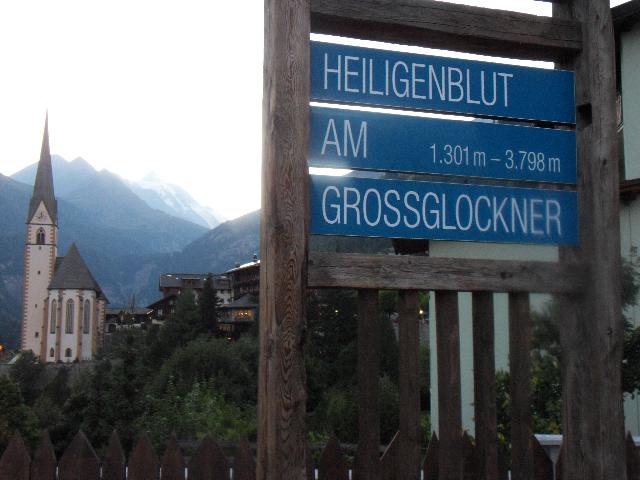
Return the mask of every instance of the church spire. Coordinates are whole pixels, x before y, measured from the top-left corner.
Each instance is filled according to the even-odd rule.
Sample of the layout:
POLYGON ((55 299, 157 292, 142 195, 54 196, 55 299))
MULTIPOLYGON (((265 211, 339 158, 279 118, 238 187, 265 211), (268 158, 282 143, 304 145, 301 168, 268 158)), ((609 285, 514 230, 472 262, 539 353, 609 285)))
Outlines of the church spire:
POLYGON ((48 124, 48 111, 46 117, 40 159, 35 180, 33 194, 30 203, 27 223, 32 220, 41 202, 43 201, 54 224, 57 224, 57 203, 54 193, 53 178, 49 143, 48 124))

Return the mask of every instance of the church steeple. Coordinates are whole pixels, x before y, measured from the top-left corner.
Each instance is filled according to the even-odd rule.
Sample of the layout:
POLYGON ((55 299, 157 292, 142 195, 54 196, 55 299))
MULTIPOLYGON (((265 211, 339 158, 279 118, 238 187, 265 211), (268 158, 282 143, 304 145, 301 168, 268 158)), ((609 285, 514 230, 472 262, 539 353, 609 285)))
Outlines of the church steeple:
POLYGON ((49 143, 48 126, 48 112, 47 112, 40 157, 34 187, 33 194, 30 202, 27 223, 32 220, 41 202, 43 202, 54 224, 57 224, 57 202, 55 198, 54 191, 51 158, 49 143))

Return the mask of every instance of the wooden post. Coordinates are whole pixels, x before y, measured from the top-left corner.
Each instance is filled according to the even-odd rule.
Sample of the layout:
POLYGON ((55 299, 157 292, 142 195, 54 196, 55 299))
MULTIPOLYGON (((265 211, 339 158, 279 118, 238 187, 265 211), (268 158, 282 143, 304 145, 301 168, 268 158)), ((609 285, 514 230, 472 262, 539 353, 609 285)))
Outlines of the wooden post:
POLYGON ((529 293, 509 293, 509 354, 510 376, 511 412, 511 479, 516 480, 533 480, 533 458, 530 444, 532 419, 531 410, 531 329, 529 293))
POLYGON ((621 364, 623 340, 620 297, 619 174, 618 166, 614 39, 609 0, 573 0, 562 4, 554 4, 554 17, 581 22, 583 49, 574 59, 561 67, 574 69, 576 74, 577 133, 580 245, 573 249, 562 249, 562 259, 566 261, 581 261, 588 267, 585 287, 581 295, 563 298, 560 328, 563 354, 563 430, 565 439, 562 471, 565 478, 586 480, 625 479, 624 422, 621 389, 621 364))
POLYGON ((498 451, 495 358, 493 293, 489 292, 473 292, 472 297, 473 342, 474 376, 474 406, 475 418, 476 462, 479 478, 485 480, 498 480, 498 451))
POLYGON ((418 474, 420 462, 420 404, 419 381, 419 297, 417 291, 404 290, 399 292, 399 302, 398 311, 400 324, 399 329, 399 388, 400 400, 399 423, 399 446, 397 462, 398 470, 398 480, 415 480, 418 474))
POLYGON ((462 480, 462 456, 460 448, 460 440, 462 432, 461 421, 460 351, 458 305, 458 294, 454 291, 437 291, 435 295, 436 307, 436 325, 437 347, 439 438, 439 480, 462 480))
POLYGON ((259 374, 257 479, 262 480, 306 479, 306 393, 303 342, 305 315, 307 265, 308 187, 307 147, 308 139, 310 66, 309 56, 310 12, 308 0, 265 0, 264 78, 263 99, 263 140, 260 297, 260 359, 259 374))
POLYGON ((380 476, 380 456, 379 452, 380 438, 380 415, 378 385, 380 373, 380 325, 377 290, 359 290, 358 295, 358 363, 357 367, 358 377, 358 392, 359 432, 356 459, 356 480, 378 480, 380 476))

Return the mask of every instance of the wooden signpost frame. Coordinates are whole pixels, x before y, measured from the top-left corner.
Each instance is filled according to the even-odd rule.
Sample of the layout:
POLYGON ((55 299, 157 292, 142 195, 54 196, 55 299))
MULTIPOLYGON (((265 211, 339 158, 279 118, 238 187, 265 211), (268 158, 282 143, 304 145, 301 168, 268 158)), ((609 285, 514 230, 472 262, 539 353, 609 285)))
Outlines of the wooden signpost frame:
POLYGON ((358 479, 380 479, 377 386, 378 337, 369 327, 377 317, 377 289, 400 289, 400 423, 397 479, 413 479, 419 467, 418 404, 417 290, 435 290, 439 400, 439 480, 460 480, 462 475, 458 291, 473 291, 473 308, 476 444, 479 461, 478 479, 498 479, 495 394, 494 365, 492 292, 509 292, 510 351, 512 414, 512 479, 534 479, 535 468, 531 454, 530 365, 531 329, 528 292, 556 293, 562 304, 563 455, 562 462, 563 479, 626 479, 621 383, 622 330, 620 301, 618 187, 613 30, 608 0, 558 0, 551 18, 423 0, 265 0, 260 326, 257 479, 262 480, 306 479, 307 474, 305 369, 303 351, 307 288, 350 288, 359 290, 358 361, 360 440, 355 468, 358 479), (498 261, 312 253, 308 251, 309 212, 307 152, 309 130, 310 32, 516 58, 548 60, 576 73, 579 214, 580 242, 577 248, 562 248, 559 263, 498 261))

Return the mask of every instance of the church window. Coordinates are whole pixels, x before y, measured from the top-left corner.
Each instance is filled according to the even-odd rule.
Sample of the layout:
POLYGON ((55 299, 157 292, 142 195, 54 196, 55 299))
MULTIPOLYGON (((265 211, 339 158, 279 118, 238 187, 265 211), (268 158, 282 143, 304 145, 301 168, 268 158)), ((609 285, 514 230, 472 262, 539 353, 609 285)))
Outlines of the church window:
POLYGON ((55 335, 56 331, 56 319, 57 305, 57 301, 53 300, 51 304, 50 326, 50 333, 55 335))
POLYGON ((66 305, 66 316, 65 329, 65 333, 70 334, 74 333, 73 332, 74 311, 73 313, 74 303, 72 299, 68 299, 66 305))
POLYGON ((90 332, 90 302, 89 300, 85 300, 84 304, 83 315, 83 333, 85 334, 89 334, 90 332))
POLYGON ((45 232, 43 228, 42 227, 38 229, 36 236, 36 243, 39 245, 44 245, 45 243, 45 232))
POLYGON ((65 357, 70 358, 72 355, 72 350, 69 348, 68 347, 65 351, 65 357))
POLYGON ((54 357, 55 353, 54 349, 52 348, 51 347, 49 354, 50 357, 54 357))

